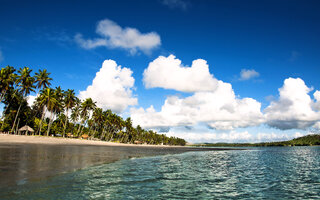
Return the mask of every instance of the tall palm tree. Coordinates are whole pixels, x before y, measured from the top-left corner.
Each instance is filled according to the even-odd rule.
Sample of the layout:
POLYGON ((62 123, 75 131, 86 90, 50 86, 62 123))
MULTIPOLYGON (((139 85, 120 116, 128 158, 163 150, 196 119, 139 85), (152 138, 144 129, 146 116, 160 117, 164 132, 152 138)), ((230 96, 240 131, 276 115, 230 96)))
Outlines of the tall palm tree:
POLYGON ((7 91, 11 88, 13 88, 14 84, 16 80, 16 78, 15 69, 13 67, 9 66, 6 67, 1 69, 0 72, 0 103, 1 103, 7 91))
MULTIPOLYGON (((96 103, 90 98, 88 98, 83 101, 85 102, 82 102, 81 107, 81 113, 82 125, 85 126, 88 118, 90 116, 88 116, 90 111, 94 110, 95 106, 96 108, 96 103)), ((80 129, 81 126, 79 126, 78 135, 81 131, 81 127, 80 129)))
POLYGON ((64 103, 64 107, 66 111, 66 117, 64 125, 63 136, 64 138, 65 136, 65 132, 68 120, 68 118, 69 110, 73 108, 75 106, 76 102, 76 97, 74 91, 75 90, 72 90, 68 89, 64 94, 64 100, 63 98, 64 103))
MULTIPOLYGON (((74 129, 76 125, 76 124, 79 120, 81 111, 81 100, 76 97, 76 100, 74 108, 72 110, 71 117, 72 123, 73 121, 73 125, 72 134, 74 129)), ((80 124, 79 125, 80 127, 80 124)))
MULTIPOLYGON (((23 67, 25 68, 20 68, 18 72, 19 74, 17 78, 18 88, 22 95, 24 100, 27 95, 34 91, 35 86, 34 85, 34 77, 31 76, 31 74, 32 70, 27 67, 23 67)), ((19 114, 22 104, 22 102, 21 102, 16 115, 13 126, 11 132, 13 132, 17 118, 19 114)))
MULTIPOLYGON (((17 75, 13 72, 15 72, 15 68, 11 67, 12 66, 8 66, 6 67, 1 69, 0 72, 0 103, 4 100, 5 96, 8 92, 8 91, 13 90, 13 94, 12 97, 15 96, 17 90, 14 89, 15 84, 17 75)), ((1 122, 5 115, 5 114, 10 105, 11 101, 8 101, 5 109, 1 117, 1 122)), ((4 123, 2 123, 1 130, 3 127, 4 123)))
POLYGON ((42 90, 36 100, 37 102, 40 106, 44 106, 46 107, 45 111, 42 115, 42 118, 39 125, 39 129, 38 131, 39 135, 41 134, 41 130, 42 122, 47 111, 53 112, 54 109, 58 101, 57 100, 53 89, 51 88, 46 88, 42 90))
POLYGON ((36 88, 40 90, 45 88, 50 87, 51 83, 49 82, 53 79, 48 76, 52 73, 48 73, 46 69, 42 70, 39 70, 39 72, 36 72, 34 78, 35 76, 35 80, 36 88))
POLYGON ((105 120, 104 112, 103 112, 102 108, 95 108, 93 112, 93 114, 92 118, 95 125, 94 134, 93 134, 94 136, 97 128, 98 131, 102 129, 103 123, 105 120))
POLYGON ((50 129, 54 120, 55 116, 60 114, 63 109, 63 100, 64 92, 61 88, 60 85, 59 87, 57 87, 53 90, 55 102, 52 102, 52 106, 49 111, 51 112, 51 114, 48 126, 47 132, 47 136, 49 135, 50 131, 50 129))
MULTIPOLYGON (((53 79, 48 76, 52 73, 48 73, 46 69, 42 70, 39 69, 39 72, 36 72, 34 78, 35 76, 35 81, 36 87, 38 90, 42 90, 48 87, 50 87, 51 83, 49 82, 53 79)), ((46 111, 45 109, 46 109, 45 105, 39 107, 40 111, 42 108, 42 116, 40 122, 41 125, 42 123, 42 121, 45 115, 44 115, 46 111)), ((37 97, 39 94, 38 92, 37 97)))

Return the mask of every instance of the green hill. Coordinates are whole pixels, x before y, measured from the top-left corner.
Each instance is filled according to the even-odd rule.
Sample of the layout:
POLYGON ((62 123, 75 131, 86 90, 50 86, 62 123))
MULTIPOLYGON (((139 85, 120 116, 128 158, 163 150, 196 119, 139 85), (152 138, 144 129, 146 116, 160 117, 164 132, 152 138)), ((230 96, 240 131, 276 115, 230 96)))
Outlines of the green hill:
POLYGON ((305 146, 320 145, 320 134, 311 134, 313 135, 309 135, 301 137, 286 141, 274 142, 253 143, 212 143, 196 144, 192 146, 199 146, 218 147, 245 147, 252 146, 256 147, 263 146, 305 146))

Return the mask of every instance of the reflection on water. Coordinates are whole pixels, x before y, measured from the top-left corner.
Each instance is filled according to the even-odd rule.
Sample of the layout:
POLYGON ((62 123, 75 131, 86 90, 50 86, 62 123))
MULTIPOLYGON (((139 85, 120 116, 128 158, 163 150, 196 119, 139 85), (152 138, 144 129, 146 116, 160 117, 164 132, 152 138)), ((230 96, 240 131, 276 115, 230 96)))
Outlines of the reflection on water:
POLYGON ((113 163, 91 167, 38 182, 32 182, 13 187, 9 187, 4 191, 0 189, 0 196, 4 199, 32 198, 37 199, 320 199, 320 147, 270 147, 268 148, 253 148, 247 151, 226 151, 192 152, 174 155, 170 155, 124 160, 113 163))
POLYGON ((30 180, 40 180, 64 172, 68 172, 94 165, 113 162, 121 159, 125 159, 135 157, 180 153, 192 150, 198 150, 193 148, 172 148, 150 147, 137 147, 131 146, 127 147, 123 146, 94 146, 72 145, 54 145, 18 144, 0 144, 0 188, 17 184, 19 185, 24 184, 30 180))

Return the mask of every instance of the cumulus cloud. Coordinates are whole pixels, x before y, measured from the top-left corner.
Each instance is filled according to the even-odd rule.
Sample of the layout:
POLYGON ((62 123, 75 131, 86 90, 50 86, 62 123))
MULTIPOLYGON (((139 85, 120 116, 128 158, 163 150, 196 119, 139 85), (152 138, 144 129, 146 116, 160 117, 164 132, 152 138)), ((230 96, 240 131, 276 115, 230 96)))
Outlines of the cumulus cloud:
POLYGON ((164 104, 158 113, 152 106, 147 109, 139 108, 131 108, 131 118, 135 124, 139 124, 146 128, 159 128, 183 126, 192 126, 203 123, 214 129, 221 130, 229 130, 240 127, 256 126, 263 122, 264 118, 260 110, 261 104, 255 100, 250 98, 245 98, 241 99, 236 97, 231 85, 231 84, 218 81, 218 85, 215 91, 207 92, 197 92, 193 95, 185 98, 181 98, 174 96, 169 97, 165 100, 164 104))
POLYGON ((34 104, 35 100, 37 97, 37 95, 29 95, 27 98, 28 107, 29 105, 30 107, 34 104))
POLYGON ((162 0, 162 2, 161 0, 162 4, 167 6, 172 9, 177 8, 184 10, 187 10, 190 5, 189 2, 188 2, 181 0, 162 0))
POLYGON ((307 133, 294 132, 296 133, 277 133, 273 132, 269 133, 260 132, 256 134, 249 133, 248 131, 231 131, 218 133, 206 132, 202 133, 192 132, 171 131, 165 134, 168 136, 171 136, 183 138, 187 141, 193 143, 200 143, 204 142, 217 143, 221 142, 230 143, 246 143, 267 142, 280 141, 284 141, 303 136, 311 133, 305 132, 307 133))
POLYGON ((313 89, 308 87, 302 79, 298 78, 289 78, 284 81, 283 87, 279 89, 279 99, 271 102, 269 106, 264 110, 267 121, 267 124, 273 127, 284 130, 287 129, 304 129, 314 125, 318 121, 320 120, 319 105, 320 95, 320 91, 315 91, 314 95, 316 102, 312 100, 308 93, 313 89))
POLYGON ((240 73, 240 77, 239 80, 243 80, 241 81, 247 80, 258 77, 261 75, 258 72, 253 69, 249 70, 251 69, 242 69, 240 73))
POLYGON ((161 42, 160 37, 157 33, 153 32, 145 33, 141 33, 138 29, 134 28, 127 27, 123 28, 114 22, 108 19, 106 19, 98 22, 96 29, 96 33, 100 36, 99 38, 89 39, 84 39, 82 34, 75 35, 75 41, 83 48, 87 49, 91 49, 102 46, 110 48, 120 48, 128 50, 133 54, 137 52, 137 51, 141 51, 145 53, 149 53, 156 47, 160 46, 161 42))
MULTIPOLYGON (((191 67, 182 66, 181 61, 171 54, 167 57, 160 56, 148 65, 144 72, 143 77, 146 88, 160 87, 166 89, 172 89, 184 92, 192 92, 191 96, 186 97, 182 97, 178 95, 167 97, 159 110, 157 110, 151 105, 148 109, 140 108, 131 108, 130 111, 134 126, 140 124, 143 128, 159 130, 167 134, 176 133, 178 132, 171 131, 184 127, 184 132, 174 135, 190 140, 215 141, 245 141, 249 142, 286 140, 301 136, 301 133, 297 132, 293 135, 274 133, 262 133, 251 135, 242 131, 240 135, 236 131, 240 128, 246 128, 266 124, 272 127, 283 130, 290 129, 299 129, 316 128, 320 127, 320 91, 314 91, 312 100, 308 93, 314 89, 306 86, 303 80, 299 78, 289 78, 285 80, 283 85, 279 90, 279 98, 270 98, 270 104, 261 112, 261 103, 254 99, 250 98, 241 98, 235 94, 231 84, 216 79, 213 75, 209 73, 209 68, 205 60, 198 59, 193 62, 191 67), (197 133, 193 133, 185 130, 191 130, 198 126, 205 126, 210 128, 197 133), (222 136, 219 132, 225 132, 222 136)), ((246 79, 254 77, 254 70, 243 70, 244 74, 241 78, 246 79)))
POLYGON ((97 73, 90 86, 88 86, 86 90, 80 92, 79 97, 82 99, 89 98, 89 97, 96 101, 98 106, 104 109, 110 109, 118 113, 124 111, 128 106, 137 104, 137 98, 132 96, 132 91, 134 84, 134 79, 132 76, 132 71, 128 68, 122 67, 112 60, 105 60, 102 65, 101 69, 97 73))
POLYGON ((193 61, 191 67, 184 66, 181 64, 181 60, 177 59, 174 55, 167 56, 169 57, 160 56, 148 65, 148 68, 144 70, 143 76, 143 80, 146 88, 152 88, 159 87, 167 89, 173 89, 178 91, 187 92, 212 91, 216 89, 218 81, 214 77, 209 71, 209 67, 206 61, 202 59, 198 59, 193 61))

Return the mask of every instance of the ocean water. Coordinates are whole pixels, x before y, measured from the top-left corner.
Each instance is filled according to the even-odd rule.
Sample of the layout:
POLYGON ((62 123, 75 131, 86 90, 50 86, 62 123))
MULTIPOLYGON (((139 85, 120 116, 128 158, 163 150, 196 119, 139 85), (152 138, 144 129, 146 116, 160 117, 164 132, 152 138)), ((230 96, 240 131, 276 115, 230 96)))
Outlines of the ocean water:
POLYGON ((320 199, 320 147, 265 147, 263 148, 252 148, 240 151, 223 151, 189 152, 178 154, 126 159, 112 163, 95 166, 49 178, 45 180, 22 183, 19 185, 0 188, 0 199, 320 199))

